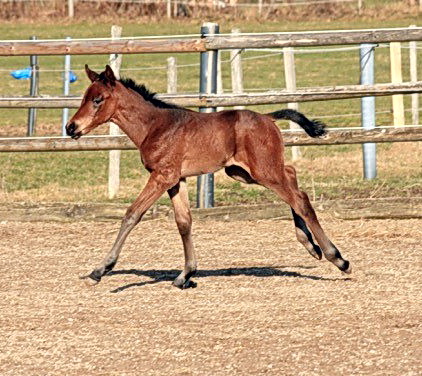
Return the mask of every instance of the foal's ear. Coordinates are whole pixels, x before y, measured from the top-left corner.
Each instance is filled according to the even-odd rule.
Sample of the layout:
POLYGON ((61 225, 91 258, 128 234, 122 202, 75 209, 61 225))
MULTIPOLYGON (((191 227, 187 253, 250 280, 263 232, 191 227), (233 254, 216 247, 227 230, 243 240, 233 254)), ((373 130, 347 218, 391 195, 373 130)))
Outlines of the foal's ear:
POLYGON ((116 78, 112 69, 109 65, 106 65, 105 72, 105 77, 108 83, 110 83, 113 87, 115 84, 116 78))
POLYGON ((87 75, 91 82, 97 81, 99 78, 99 74, 89 69, 88 65, 86 63, 85 65, 85 70, 87 75))

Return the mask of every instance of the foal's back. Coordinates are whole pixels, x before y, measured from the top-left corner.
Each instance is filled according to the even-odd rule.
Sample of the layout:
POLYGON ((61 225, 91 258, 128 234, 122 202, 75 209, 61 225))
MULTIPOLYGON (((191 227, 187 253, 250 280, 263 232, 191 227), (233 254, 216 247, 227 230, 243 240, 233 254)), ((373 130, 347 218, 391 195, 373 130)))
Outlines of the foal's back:
POLYGON ((223 167, 237 162, 248 165, 262 154, 267 159, 272 156, 278 155, 277 164, 282 153, 281 133, 270 117, 247 110, 229 110, 213 113, 201 113, 179 110, 168 110, 170 116, 163 135, 160 141, 168 145, 171 150, 177 149, 175 155, 180 158, 182 175, 183 177, 213 172, 223 167))

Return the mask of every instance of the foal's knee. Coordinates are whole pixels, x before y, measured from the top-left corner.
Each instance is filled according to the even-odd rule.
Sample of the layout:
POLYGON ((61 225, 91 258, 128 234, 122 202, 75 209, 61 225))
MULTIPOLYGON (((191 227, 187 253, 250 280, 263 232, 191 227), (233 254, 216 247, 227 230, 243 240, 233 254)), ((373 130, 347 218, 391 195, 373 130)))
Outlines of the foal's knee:
POLYGON ((176 215, 176 222, 180 235, 186 235, 190 233, 191 231, 192 220, 190 214, 186 214, 188 215, 176 215))

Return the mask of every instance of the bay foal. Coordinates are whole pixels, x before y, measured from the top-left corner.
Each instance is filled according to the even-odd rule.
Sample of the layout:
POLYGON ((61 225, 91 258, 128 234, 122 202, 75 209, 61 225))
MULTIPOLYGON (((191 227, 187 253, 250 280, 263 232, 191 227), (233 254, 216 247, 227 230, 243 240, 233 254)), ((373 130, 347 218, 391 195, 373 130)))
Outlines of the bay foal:
POLYGON ((191 234, 191 218, 185 177, 214 172, 223 168, 230 177, 241 182, 259 184, 272 190, 291 207, 298 239, 313 257, 321 260, 322 254, 343 272, 351 273, 351 266, 325 234, 319 223, 306 193, 299 190, 294 167, 284 164, 283 156, 284 146, 281 133, 275 123, 275 119, 288 119, 298 123, 312 138, 324 134, 324 125, 316 121, 311 121, 297 111, 281 110, 266 115, 246 110, 230 110, 213 113, 198 113, 160 101, 143 86, 138 85, 129 79, 117 80, 109 66, 99 75, 85 66, 91 84, 86 91, 79 109, 66 126, 68 136, 77 139, 101 124, 111 121, 117 124, 139 149, 142 162, 151 175, 143 190, 128 209, 113 247, 100 264, 85 278, 92 283, 98 283, 105 274, 112 270, 115 265, 124 242, 130 232, 139 222, 145 213, 160 196, 167 191, 173 204, 177 226, 182 239, 185 258, 185 268, 172 284, 180 288, 194 287, 189 278, 196 272, 197 264, 191 234))

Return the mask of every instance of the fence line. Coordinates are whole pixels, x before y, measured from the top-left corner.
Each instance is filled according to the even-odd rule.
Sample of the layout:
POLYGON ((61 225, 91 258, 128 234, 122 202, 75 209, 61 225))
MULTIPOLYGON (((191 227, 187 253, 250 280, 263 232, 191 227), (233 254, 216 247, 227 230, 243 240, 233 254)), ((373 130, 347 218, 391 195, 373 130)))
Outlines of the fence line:
MULTIPOLYGON (((112 39, 108 38, 76 40, 32 41, 0 41, 0 56, 55 55, 82 54, 113 54, 206 52, 212 54, 221 50, 265 48, 279 48, 344 45, 367 43, 375 44, 422 41, 422 28, 409 28, 329 31, 286 33, 252 33, 233 35, 216 35, 204 34, 201 38, 194 36, 149 37, 112 39)), ((400 84, 352 85, 328 87, 319 87, 252 93, 207 95, 189 94, 159 95, 158 98, 186 107, 209 107, 251 105, 328 100, 417 93, 422 93, 422 81, 415 81, 412 76, 412 82, 400 84)), ((307 137, 303 132, 283 133, 287 145, 329 145, 362 143, 422 141, 422 127, 380 128, 365 130, 358 129, 330 131, 326 137, 315 139, 307 137)), ((0 151, 47 151, 70 150, 117 150, 135 148, 126 136, 89 136, 77 141, 60 138, 0 139, 0 151)), ((0 108, 22 108, 35 107, 46 108, 79 107, 81 97, 39 97, 35 98, 21 97, 0 97, 0 108)))
MULTIPOLYGON (((406 126, 404 127, 378 127, 372 130, 354 129, 343 129, 329 130, 326 136, 319 138, 310 138, 306 133, 301 130, 295 131, 290 130, 282 132, 284 141, 287 146, 299 145, 303 146, 308 145, 329 145, 352 144, 360 144, 366 142, 382 143, 383 142, 407 142, 422 141, 422 127, 418 126, 406 126)), ((72 139, 61 137, 36 137, 14 138, 0 138, 0 152, 41 152, 64 151, 87 151, 110 150, 136 150, 135 146, 126 135, 121 135, 117 136, 86 136, 76 141, 72 139)))
POLYGON ((82 39, 68 41, 64 40, 12 41, 0 41, 0 56, 54 55, 104 54, 119 53, 126 54, 149 53, 173 53, 202 52, 214 50, 253 48, 321 46, 369 43, 406 42, 422 40, 422 27, 414 28, 380 29, 326 31, 310 32, 280 33, 243 33, 238 35, 222 34, 213 36, 205 35, 198 37, 186 36, 121 38, 115 40, 108 38, 82 39))
MULTIPOLYGON (((346 51, 356 51, 360 49, 360 46, 319 49, 293 49, 294 54, 328 53, 346 51)), ((242 57, 242 61, 257 60, 264 58, 275 57, 279 56, 283 54, 283 49, 269 48, 263 48, 257 49, 241 49, 236 51, 241 51, 244 53, 250 51, 271 51, 272 53, 254 56, 242 57)), ((152 66, 150 67, 146 66, 126 68, 121 68, 120 71, 135 71, 158 70, 167 70, 167 65, 163 65, 161 66, 152 66)), ((410 46, 401 45, 401 49, 422 50, 422 46, 417 46, 417 42, 409 42, 410 46)), ((180 64, 176 65, 176 68, 180 68, 199 67, 199 63, 191 63, 189 64, 180 64)), ((44 73, 57 72, 64 72, 64 69, 43 69, 41 68, 37 70, 44 73)), ((374 48, 390 48, 389 44, 379 44, 374 48)), ((72 69, 73 72, 84 72, 85 68, 78 68, 76 69, 72 69)), ((230 59, 222 59, 220 63, 231 63, 232 58, 230 59)), ((5 72, 10 73, 12 68, 6 69, 0 68, 0 72, 5 72)), ((92 66, 91 69, 103 69, 103 66, 92 66)))
MULTIPOLYGON (((355 98, 360 98, 366 96, 388 96, 396 94, 401 94, 422 93, 422 81, 398 84, 352 85, 325 87, 302 88, 292 92, 284 90, 257 93, 225 94, 176 94, 172 95, 168 94, 159 94, 156 98, 184 107, 210 107, 251 105, 276 104, 294 102, 304 102, 324 100, 333 100, 355 98)), ((28 108, 32 107, 45 108, 79 108, 82 97, 24 97, 0 97, 0 108, 28 108)))

